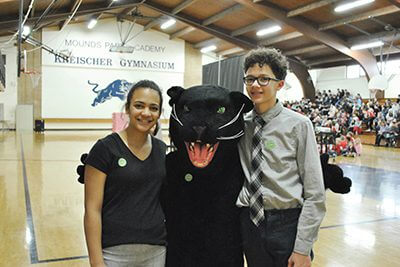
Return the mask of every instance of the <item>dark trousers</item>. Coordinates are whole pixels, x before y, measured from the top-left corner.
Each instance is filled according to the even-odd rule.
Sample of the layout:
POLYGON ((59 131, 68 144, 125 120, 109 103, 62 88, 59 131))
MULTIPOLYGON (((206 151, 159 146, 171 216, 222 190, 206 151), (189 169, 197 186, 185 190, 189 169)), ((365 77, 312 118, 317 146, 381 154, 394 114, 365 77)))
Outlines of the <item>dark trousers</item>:
POLYGON ((383 137, 383 134, 377 134, 376 137, 375 141, 375 145, 378 145, 379 146, 381 141, 383 137))
POLYGON ((289 258, 292 254, 296 238, 298 221, 301 210, 300 208, 294 209, 279 210, 265 211, 265 219, 258 227, 250 220, 249 208, 242 208, 240 217, 241 223, 241 231, 242 235, 244 252, 247 260, 248 267, 287 267, 289 258))

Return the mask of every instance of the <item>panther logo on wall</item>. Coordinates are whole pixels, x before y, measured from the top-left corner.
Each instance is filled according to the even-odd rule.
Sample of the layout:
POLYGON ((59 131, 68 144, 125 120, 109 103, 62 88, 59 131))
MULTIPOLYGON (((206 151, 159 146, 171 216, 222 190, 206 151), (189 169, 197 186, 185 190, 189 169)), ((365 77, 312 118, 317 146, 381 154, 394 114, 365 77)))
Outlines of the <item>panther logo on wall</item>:
POLYGON ((91 83, 88 79, 88 84, 89 84, 95 87, 91 90, 97 94, 92 104, 91 104, 93 107, 97 105, 105 102, 113 97, 118 97, 121 101, 125 100, 127 94, 133 84, 125 80, 121 80, 119 79, 112 82, 103 89, 97 90, 96 90, 99 85, 100 84, 95 83, 91 83))

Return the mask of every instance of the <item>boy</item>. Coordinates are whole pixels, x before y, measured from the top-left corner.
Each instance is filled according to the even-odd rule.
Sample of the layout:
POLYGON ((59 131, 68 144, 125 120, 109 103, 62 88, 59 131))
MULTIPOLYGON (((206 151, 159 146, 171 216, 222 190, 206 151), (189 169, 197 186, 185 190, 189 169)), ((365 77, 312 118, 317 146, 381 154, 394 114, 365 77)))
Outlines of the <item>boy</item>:
POLYGON ((246 181, 237 199, 237 206, 242 207, 241 216, 241 225, 245 255, 249 267, 268 266, 311 266, 311 253, 312 246, 316 239, 319 228, 325 213, 325 193, 321 165, 312 123, 308 118, 283 107, 276 97, 277 92, 283 87, 287 71, 287 60, 277 49, 258 48, 249 52, 245 59, 244 66, 246 89, 255 106, 254 111, 245 119, 245 133, 239 144, 239 151, 242 165, 246 177, 246 181))

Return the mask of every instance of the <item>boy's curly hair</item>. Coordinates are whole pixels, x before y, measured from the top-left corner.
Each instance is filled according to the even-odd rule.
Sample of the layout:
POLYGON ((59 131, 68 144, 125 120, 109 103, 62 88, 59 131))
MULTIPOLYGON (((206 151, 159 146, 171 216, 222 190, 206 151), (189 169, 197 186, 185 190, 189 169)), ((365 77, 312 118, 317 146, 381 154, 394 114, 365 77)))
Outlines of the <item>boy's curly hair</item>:
POLYGON ((244 63, 244 72, 246 73, 249 68, 257 64, 261 67, 265 65, 269 66, 277 79, 284 80, 287 74, 288 64, 286 57, 278 50, 274 48, 268 48, 261 47, 252 50, 245 56, 244 63))

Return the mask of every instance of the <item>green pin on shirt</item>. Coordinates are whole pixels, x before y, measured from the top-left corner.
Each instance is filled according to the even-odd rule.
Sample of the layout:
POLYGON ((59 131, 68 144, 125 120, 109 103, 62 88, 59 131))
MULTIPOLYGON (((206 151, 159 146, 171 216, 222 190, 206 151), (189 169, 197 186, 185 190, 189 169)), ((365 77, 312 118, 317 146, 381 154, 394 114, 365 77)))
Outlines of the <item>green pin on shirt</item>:
POLYGON ((186 180, 184 181, 191 182, 193 180, 193 176, 192 175, 188 173, 189 174, 186 174, 184 178, 186 180))
POLYGON ((125 167, 127 165, 127 161, 123 158, 119 158, 118 163, 119 166, 121 167, 125 167))
POLYGON ((263 144, 265 144, 265 148, 268 150, 273 150, 276 146, 275 142, 272 140, 268 140, 263 144))

